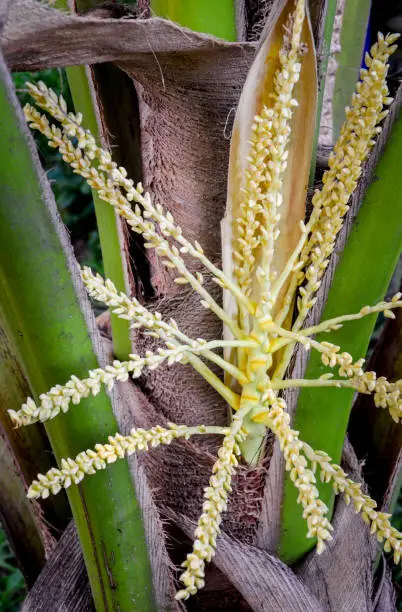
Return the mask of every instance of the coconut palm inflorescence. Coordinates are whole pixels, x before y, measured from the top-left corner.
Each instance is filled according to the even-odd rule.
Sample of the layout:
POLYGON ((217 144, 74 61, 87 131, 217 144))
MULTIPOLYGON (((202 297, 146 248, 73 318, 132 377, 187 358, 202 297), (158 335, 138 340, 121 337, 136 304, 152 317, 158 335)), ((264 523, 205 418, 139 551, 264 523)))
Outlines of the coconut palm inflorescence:
POLYGON ((253 423, 269 428, 278 439, 307 524, 307 537, 316 538, 318 554, 332 536, 327 507, 320 499, 316 478, 317 469, 323 482, 331 482, 336 493, 343 493, 389 552, 393 551, 395 563, 400 561, 402 535, 390 525, 389 515, 376 511, 376 503, 364 493, 326 453, 312 449, 291 426, 285 400, 280 396, 282 389, 307 386, 348 387, 372 396, 376 406, 387 409, 397 423, 402 415, 402 381, 392 383, 363 369, 364 359, 356 360, 333 344, 314 340, 315 334, 336 329, 346 322, 379 312, 393 318, 393 310, 402 306, 402 297, 399 293, 390 300, 303 329, 303 323, 312 306, 342 223, 365 161, 387 112, 383 107, 391 103, 386 85, 387 61, 395 49, 396 36, 379 37, 366 61, 344 125, 323 179, 323 187, 314 194, 309 220, 299 223, 300 239, 280 272, 273 269, 282 210, 282 183, 291 144, 291 117, 298 103, 293 90, 300 77, 305 50, 301 34, 305 18, 305 1, 299 0, 285 26, 271 101, 254 119, 248 154, 247 180, 238 217, 233 220, 232 274, 226 274, 207 258, 200 244, 186 239, 172 217, 139 184, 135 185, 81 124, 82 117, 68 112, 65 101, 44 85, 27 84, 36 104, 60 124, 52 126, 47 116, 28 104, 24 113, 31 128, 39 130, 70 165, 126 221, 133 231, 144 236, 146 248, 154 249, 165 265, 177 273, 176 284, 189 284, 201 299, 201 304, 220 318, 230 337, 211 341, 187 336, 172 319, 165 322, 159 313, 147 310, 137 300, 117 291, 112 282, 92 273, 88 268, 82 269, 82 279, 90 295, 108 306, 112 312, 161 342, 160 348, 143 356, 133 354, 124 362, 115 360, 109 365, 89 372, 87 379, 72 378, 40 395, 38 403, 29 398, 19 411, 8 411, 16 427, 57 417, 87 396, 97 394, 103 384, 109 389, 118 381, 125 381, 161 364, 188 363, 222 395, 232 409, 232 418, 227 427, 168 424, 167 428, 133 429, 129 436, 116 435, 91 450, 84 450, 74 459, 68 458, 32 483, 28 495, 32 498, 43 497, 80 482, 83 478, 132 453, 195 435, 221 435, 223 439, 205 494, 203 508, 195 532, 193 549, 184 562, 183 587, 175 597, 184 600, 204 586, 204 567, 214 554, 222 514, 227 506, 231 480, 243 452, 247 459, 247 444, 253 423), (318 379, 285 379, 285 373, 296 344, 319 352, 329 372, 318 379), (185 262, 188 256, 203 265, 216 282, 236 302, 237 312, 229 314, 207 291, 201 272, 192 272, 185 262), (224 382, 207 366, 208 360, 222 368, 226 376, 224 382), (285 324, 295 303, 296 313, 293 324, 285 324), (258 301, 251 291, 251 280, 259 286, 258 301), (225 349, 225 359, 218 349, 225 349))

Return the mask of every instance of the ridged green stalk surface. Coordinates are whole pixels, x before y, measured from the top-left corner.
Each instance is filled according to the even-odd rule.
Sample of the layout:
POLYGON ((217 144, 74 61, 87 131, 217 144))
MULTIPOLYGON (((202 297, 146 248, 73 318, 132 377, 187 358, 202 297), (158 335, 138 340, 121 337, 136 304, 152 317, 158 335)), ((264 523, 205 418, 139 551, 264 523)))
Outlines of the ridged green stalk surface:
MULTIPOLYGON (((0 302, 28 380, 36 396, 58 383, 63 383, 73 374, 84 377, 89 369, 97 367, 97 361, 77 290, 77 269, 68 240, 59 220, 44 173, 38 169, 40 165, 33 141, 28 132, 3 61, 0 56, 0 302)), ((143 611, 154 610, 151 575, 141 517, 127 463, 120 461, 105 470, 87 478, 78 487, 72 486, 68 491, 72 511, 77 527, 97 610, 143 611)), ((73 456, 99 442, 106 442, 108 435, 115 433, 117 428, 109 397, 104 391, 96 397, 86 400, 48 423, 47 430, 56 457, 73 456)))
POLYGON ((336 57, 338 66, 336 76, 333 103, 333 118, 334 140, 338 137, 343 123, 345 119, 345 107, 349 104, 357 82, 359 78, 359 72, 362 65, 363 54, 368 25, 371 6, 371 0, 346 0, 341 33, 341 47, 340 52, 336 57))
POLYGON ((154 15, 169 19, 193 30, 210 34, 229 41, 236 41, 237 36, 236 27, 235 0, 151 0, 151 9, 154 15))
MULTIPOLYGON (((400 164, 402 153, 402 115, 395 123, 384 152, 375 170, 375 177, 370 186, 336 270, 322 319, 328 319, 341 314, 358 312, 362 306, 374 304, 384 298, 402 249, 402 186, 400 164)), ((348 389, 322 388, 302 388, 300 394, 293 427, 300 432, 300 438, 317 450, 321 449, 327 452, 336 463, 340 463, 350 413, 355 391, 348 389)), ((313 541, 305 538, 307 530, 300 506, 296 504, 297 494, 293 483, 286 477, 282 518, 282 529, 279 551, 281 558, 287 562, 295 562, 313 547, 313 541)), ((317 338, 339 345, 343 351, 350 352, 355 360, 365 356, 376 320, 376 314, 357 321, 346 323, 339 331, 323 334, 317 338)), ((319 355, 315 350, 311 355, 305 377, 316 379, 328 370, 321 362, 319 355)), ((331 485, 320 484, 321 499, 332 508, 334 499, 331 485)))

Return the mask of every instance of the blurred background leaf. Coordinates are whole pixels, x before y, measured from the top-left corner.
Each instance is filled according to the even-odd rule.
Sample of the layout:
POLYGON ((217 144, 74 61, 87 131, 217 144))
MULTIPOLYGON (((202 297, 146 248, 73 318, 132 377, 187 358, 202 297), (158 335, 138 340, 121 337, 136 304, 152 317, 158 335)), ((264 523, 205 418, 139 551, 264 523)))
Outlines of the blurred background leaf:
POLYGON ((14 556, 11 551, 5 534, 0 525, 0 608, 1 612, 16 612, 19 608, 19 604, 25 595, 25 585, 23 576, 21 572, 16 566, 16 562, 14 556))

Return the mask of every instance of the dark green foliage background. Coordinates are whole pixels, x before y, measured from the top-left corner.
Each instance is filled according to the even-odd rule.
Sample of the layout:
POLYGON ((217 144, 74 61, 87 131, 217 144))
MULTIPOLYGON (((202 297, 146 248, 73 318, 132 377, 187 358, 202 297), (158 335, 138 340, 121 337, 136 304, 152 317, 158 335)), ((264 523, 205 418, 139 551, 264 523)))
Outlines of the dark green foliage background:
POLYGON ((4 531, 0 528, 0 610, 6 612, 16 612, 19 608, 19 604, 25 593, 25 585, 23 576, 21 572, 16 566, 14 557, 11 551, 4 531))

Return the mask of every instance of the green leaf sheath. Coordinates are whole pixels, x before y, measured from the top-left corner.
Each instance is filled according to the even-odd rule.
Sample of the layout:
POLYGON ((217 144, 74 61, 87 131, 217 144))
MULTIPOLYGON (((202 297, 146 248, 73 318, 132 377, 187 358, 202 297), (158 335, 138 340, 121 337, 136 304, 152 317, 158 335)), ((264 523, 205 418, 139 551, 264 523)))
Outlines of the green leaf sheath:
POLYGON ((7 440, 0 428, 0 505, 2 509, 2 528, 6 530, 8 538, 15 552, 19 566, 31 587, 45 563, 45 539, 39 514, 26 497, 26 491, 21 473, 7 440))
POLYGON ((38 472, 45 472, 51 468, 53 463, 48 440, 43 427, 39 424, 35 424, 31 427, 15 429, 6 410, 18 410, 21 405, 32 392, 28 384, 18 350, 15 344, 2 311, 3 300, 0 295, 0 502, 2 527, 6 530, 19 564, 29 585, 33 584, 46 561, 45 552, 47 542, 51 543, 51 527, 57 531, 65 527, 68 510, 67 498, 63 495, 53 497, 40 504, 32 505, 26 496, 27 485, 36 477, 38 472))
MULTIPOLYGON (((82 306, 87 304, 81 292, 76 264, 64 230, 58 216, 49 186, 41 169, 34 143, 27 129, 2 58, 0 58, 0 132, 1 136, 0 165, 0 294, 1 306, 30 385, 36 397, 58 383, 63 383, 74 373, 81 377, 98 364, 91 341, 90 326, 95 337, 96 331, 92 315, 84 316, 82 306)), ((78 531, 97 610, 131 611, 135 600, 137 610, 154 610, 152 583, 142 521, 127 463, 120 461, 69 490, 69 500, 78 531)), ((66 456, 74 456, 79 452, 107 439, 117 429, 110 399, 103 391, 97 397, 85 400, 65 415, 61 415, 47 424, 47 432, 57 459, 66 456)))
MULTIPOLYGON (((402 186, 400 166, 402 151, 402 115, 394 123, 393 129, 383 154, 375 169, 375 176, 369 188, 337 267, 322 319, 332 318, 342 313, 358 312, 362 306, 374 304, 384 298, 402 249, 402 186)), ((316 449, 326 450, 336 464, 340 462, 354 394, 354 390, 329 388, 303 388, 300 392, 293 428, 300 431, 300 438, 316 449)), ((297 493, 288 476, 286 476, 282 517, 282 530, 279 549, 280 556, 287 563, 296 561, 313 547, 314 541, 306 539, 306 525, 296 501, 297 493)), ((351 323, 346 323, 340 330, 323 334, 317 338, 339 345, 343 351, 349 352, 356 361, 366 353, 376 320, 376 314, 351 323)), ((312 351, 308 365, 305 378, 317 378, 328 370, 321 362, 319 354, 312 351)), ((319 485, 321 499, 332 508, 334 499, 331 485, 319 485)))
POLYGON ((236 24, 235 1, 233 0, 163 0, 151 0, 151 10, 154 15, 169 19, 193 30, 210 34, 229 41, 236 41, 237 37, 236 28, 236 24))
MULTIPOLYGON (((109 204, 100 199, 96 191, 92 190, 94 204, 105 275, 112 280, 119 291, 129 292, 127 277, 126 263, 123 255, 121 229, 121 222, 109 204)), ((83 116, 83 127, 89 129, 95 138, 99 141, 101 137, 96 109, 96 102, 93 97, 90 84, 92 77, 89 68, 84 66, 74 66, 65 68, 74 106, 75 112, 81 112, 83 116)), ((131 351, 131 345, 128 321, 121 320, 115 315, 111 315, 112 336, 114 353, 118 359, 125 360, 131 351)), ((81 10, 87 10, 98 4, 92 0, 77 0, 77 8, 81 10)), ((57 0, 55 6, 62 10, 69 10, 68 0, 57 0)))
POLYGON ((341 48, 339 53, 336 57, 338 66, 336 76, 333 103, 333 118, 334 140, 338 138, 343 123, 345 119, 345 108, 349 103, 359 77, 359 72, 362 65, 363 54, 371 6, 371 0, 347 0, 346 2, 342 25, 341 36, 341 48))
MULTIPOLYGON (((116 214, 109 204, 100 199, 96 191, 92 191, 105 275, 112 280, 119 291, 129 292, 124 257, 123 253, 120 221, 116 218, 116 214)), ((95 103, 92 98, 88 78, 91 78, 84 66, 66 67, 66 72, 74 105, 75 111, 83 113, 83 127, 87 127, 99 141, 100 135, 96 115, 94 108, 95 103)), ((111 315, 112 336, 114 353, 118 359, 125 360, 131 351, 129 324, 115 315, 111 315)))

